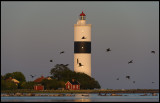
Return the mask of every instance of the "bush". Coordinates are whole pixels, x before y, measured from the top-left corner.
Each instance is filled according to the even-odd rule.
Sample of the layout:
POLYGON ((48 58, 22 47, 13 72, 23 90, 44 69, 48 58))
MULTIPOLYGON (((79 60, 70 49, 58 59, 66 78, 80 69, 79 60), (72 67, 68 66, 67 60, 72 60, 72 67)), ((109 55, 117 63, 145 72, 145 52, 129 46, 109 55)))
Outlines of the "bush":
POLYGON ((55 67, 51 69, 50 74, 51 72, 51 76, 52 74, 54 78, 57 78, 57 80, 64 81, 64 82, 71 81, 73 79, 77 80, 80 84, 80 88, 83 89, 88 89, 101 88, 98 82, 99 81, 97 81, 93 78, 84 73, 79 73, 72 71, 66 66, 62 64, 59 64, 55 65, 55 67))
POLYGON ((18 88, 18 84, 17 86, 13 81, 9 81, 1 80, 1 90, 14 90, 18 88))

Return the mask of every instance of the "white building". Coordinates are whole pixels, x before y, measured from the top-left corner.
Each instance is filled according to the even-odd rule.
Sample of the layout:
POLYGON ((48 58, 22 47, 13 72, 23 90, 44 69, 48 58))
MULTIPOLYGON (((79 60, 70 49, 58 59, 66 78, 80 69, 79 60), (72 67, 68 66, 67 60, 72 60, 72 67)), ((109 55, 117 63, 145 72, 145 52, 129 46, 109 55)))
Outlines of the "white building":
POLYGON ((82 12, 79 17, 80 17, 78 21, 77 20, 77 24, 74 24, 74 71, 77 72, 82 72, 90 76, 91 76, 91 24, 86 24, 86 16, 83 12, 82 10, 82 12))

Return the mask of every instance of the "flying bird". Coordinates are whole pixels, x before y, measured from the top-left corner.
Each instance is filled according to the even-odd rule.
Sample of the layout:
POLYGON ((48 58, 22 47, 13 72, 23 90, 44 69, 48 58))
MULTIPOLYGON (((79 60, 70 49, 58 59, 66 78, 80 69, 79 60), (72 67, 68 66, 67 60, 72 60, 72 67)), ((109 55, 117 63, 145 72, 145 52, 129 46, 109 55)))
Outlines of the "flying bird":
POLYGON ((116 79, 119 80, 119 78, 116 79))
POLYGON ((156 82, 151 82, 154 83, 156 82))
POLYGON ((132 82, 135 83, 135 81, 132 82))
POLYGON ((61 52, 59 53, 61 54, 65 52, 63 51, 61 52))
POLYGON ((53 60, 50 60, 50 62, 53 62, 53 60))
POLYGON ((107 51, 105 52, 108 52, 112 50, 109 48, 105 50, 107 51))
POLYGON ((87 38, 83 36, 82 39, 86 39, 87 38))
POLYGON ((79 64, 79 67, 83 66, 80 62, 79 64))
POLYGON ((77 63, 78 65, 79 61, 77 58, 77 63))
POLYGON ((33 79, 35 76, 31 75, 30 75, 33 79))
POLYGON ((128 64, 131 63, 133 63, 133 60, 132 60, 128 62, 128 64))
POLYGON ((155 54, 155 51, 152 51, 150 52, 155 54))
POLYGON ((126 78, 130 79, 130 76, 126 76, 126 78))

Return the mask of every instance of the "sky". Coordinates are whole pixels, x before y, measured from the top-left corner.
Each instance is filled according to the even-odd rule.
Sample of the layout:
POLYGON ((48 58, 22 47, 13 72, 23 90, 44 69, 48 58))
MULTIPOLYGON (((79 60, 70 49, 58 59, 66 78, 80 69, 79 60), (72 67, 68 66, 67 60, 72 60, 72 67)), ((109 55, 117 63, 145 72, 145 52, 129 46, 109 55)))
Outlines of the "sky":
POLYGON ((92 24, 91 37, 91 76, 100 83, 102 89, 159 89, 159 1, 143 1, 139 2, 133 1, 66 1, 57 2, 59 1, 47 1, 49 2, 41 1, 38 2, 34 1, 2 1, 1 4, 1 75, 18 71, 23 73, 25 76, 27 81, 33 81, 29 74, 36 75, 35 79, 41 76, 50 76, 50 70, 57 64, 69 64, 69 69, 74 70, 74 24, 76 24, 80 13, 83 11, 86 15, 87 24, 92 24), (111 52, 106 52, 107 47, 111 49, 111 52), (129 60, 133 60, 133 63, 128 64, 129 60), (60 55, 60 51, 65 51, 65 53, 60 55), (130 79, 125 78, 129 74, 130 79), (150 52, 154 49, 155 54, 150 52), (49 62, 51 58, 54 62, 49 62))

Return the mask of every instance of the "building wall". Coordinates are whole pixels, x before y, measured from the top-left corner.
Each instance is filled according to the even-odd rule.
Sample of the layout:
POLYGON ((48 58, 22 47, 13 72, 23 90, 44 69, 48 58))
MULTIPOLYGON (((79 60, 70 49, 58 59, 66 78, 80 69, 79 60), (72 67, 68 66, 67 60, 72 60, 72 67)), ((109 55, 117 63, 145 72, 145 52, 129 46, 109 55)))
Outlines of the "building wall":
POLYGON ((81 72, 85 73, 90 76, 91 76, 91 54, 89 53, 75 53, 74 56, 74 71, 77 72, 81 72), (83 66, 79 66, 79 65, 77 62, 77 58, 79 63, 80 62, 82 65, 85 65, 83 66))
POLYGON ((41 86, 36 85, 38 86, 34 86, 34 90, 44 90, 44 86, 39 85, 41 86))
POLYGON ((81 25, 79 25, 75 24, 74 27, 74 41, 91 41, 91 24, 81 25), (86 38, 87 39, 81 39, 84 35, 86 38))
POLYGON ((66 89, 73 90, 79 90, 80 89, 80 85, 73 85, 69 82, 67 82, 66 85, 66 89))
POLYGON ((72 85, 72 90, 79 90, 80 88, 80 86, 78 85, 72 85))
POLYGON ((66 87, 66 89, 72 89, 72 84, 69 82, 67 82, 66 87))

